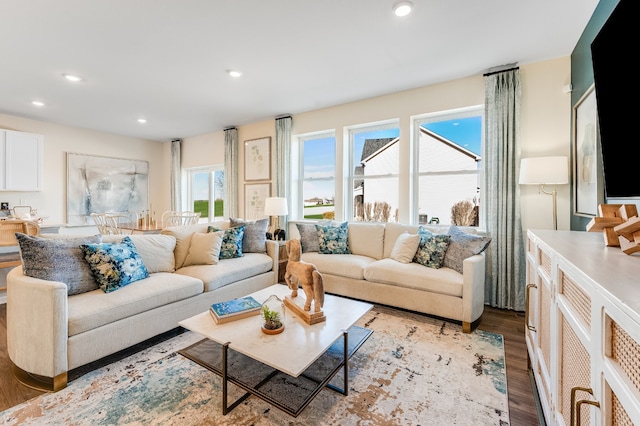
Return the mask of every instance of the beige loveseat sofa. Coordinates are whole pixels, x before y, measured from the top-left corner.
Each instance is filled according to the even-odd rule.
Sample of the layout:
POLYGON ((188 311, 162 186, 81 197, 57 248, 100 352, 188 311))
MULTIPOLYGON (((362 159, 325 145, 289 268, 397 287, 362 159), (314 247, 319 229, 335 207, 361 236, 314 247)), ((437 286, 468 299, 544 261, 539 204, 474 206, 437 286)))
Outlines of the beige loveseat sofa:
MULTIPOLYGON (((110 293, 98 289, 68 296, 69 288, 65 282, 45 280, 24 275, 22 266, 11 270, 7 278, 7 342, 9 357, 16 366, 25 372, 52 380, 52 389, 57 390, 66 386, 68 371, 106 356, 177 327, 179 321, 207 310, 212 303, 239 297, 275 284, 278 274, 278 245, 272 241, 265 241, 265 253, 244 253, 242 257, 220 260, 214 265, 197 264, 183 267, 194 233, 207 233, 209 224, 221 229, 229 228, 229 221, 163 229, 163 235, 131 235, 130 237, 149 272, 148 278, 133 282, 110 293)), ((124 236, 102 236, 103 242, 119 241, 124 236)), ((64 236, 50 236, 58 240, 64 236)))
MULTIPOLYGON (((300 238, 303 245, 302 260, 314 264, 322 274, 325 292, 424 313, 461 322, 463 331, 470 332, 472 323, 481 317, 484 307, 485 260, 484 250, 491 238, 469 235, 458 228, 457 233, 474 240, 472 252, 480 252, 458 260, 461 273, 450 267, 432 268, 413 262, 401 263, 390 257, 398 237, 403 233, 416 234, 419 227, 394 223, 348 222, 348 243, 351 254, 322 254, 316 251, 305 251, 305 235, 301 235, 300 230, 315 225, 304 221, 289 221, 289 238, 300 238)), ((449 226, 423 226, 434 234, 447 234, 449 226)), ((466 251, 459 246, 457 256, 466 251)))

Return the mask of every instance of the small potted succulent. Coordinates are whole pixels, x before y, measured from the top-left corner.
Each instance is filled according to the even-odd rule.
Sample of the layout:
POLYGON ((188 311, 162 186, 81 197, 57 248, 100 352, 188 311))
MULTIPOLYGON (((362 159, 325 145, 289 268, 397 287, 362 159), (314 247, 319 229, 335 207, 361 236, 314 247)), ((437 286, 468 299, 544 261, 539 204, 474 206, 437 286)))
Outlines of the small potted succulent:
POLYGON ((282 303, 276 296, 272 296, 262 305, 261 312, 263 321, 262 326, 262 331, 266 334, 280 334, 284 329, 284 325, 281 314, 283 311, 282 303))

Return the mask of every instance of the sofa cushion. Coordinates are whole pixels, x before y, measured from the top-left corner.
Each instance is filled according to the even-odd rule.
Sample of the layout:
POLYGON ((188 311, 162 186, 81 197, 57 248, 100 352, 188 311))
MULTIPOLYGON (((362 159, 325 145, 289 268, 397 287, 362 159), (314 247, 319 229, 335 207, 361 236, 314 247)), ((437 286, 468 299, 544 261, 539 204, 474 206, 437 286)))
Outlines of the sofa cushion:
POLYGON ((191 238, 194 232, 206 233, 211 225, 212 226, 219 229, 225 229, 229 228, 229 221, 221 221, 216 222, 192 225, 186 225, 163 228, 160 234, 172 236, 176 239, 176 244, 174 252, 175 260, 175 269, 182 267, 189 250, 191 238))
POLYGON ((22 259, 24 275, 45 280, 62 282, 66 284, 69 295, 78 294, 98 289, 98 285, 80 247, 81 244, 99 244, 102 240, 101 235, 61 238, 47 238, 32 236, 20 233, 16 233, 22 259))
POLYGON ((399 235, 405 232, 412 234, 416 234, 418 232, 418 228, 421 227, 435 234, 445 234, 450 226, 446 225, 411 225, 401 224, 394 222, 390 222, 385 225, 384 248, 384 253, 383 257, 386 258, 390 257, 390 254, 399 235))
POLYGON ((80 245, 82 251, 100 288, 107 294, 131 283, 148 277, 148 272, 131 239, 127 236, 119 243, 84 244, 80 245))
POLYGON ((364 279, 364 268, 376 260, 367 256, 348 254, 339 254, 333 255, 311 252, 302 254, 301 260, 314 264, 320 273, 324 273, 339 276, 355 279, 364 279))
POLYGON ((99 289, 91 292, 76 295, 68 298, 68 335, 72 336, 152 309, 201 294, 203 290, 203 283, 198 279, 173 273, 155 273, 145 279, 134 282, 112 293, 105 293, 99 289))
POLYGON ((327 225, 325 226, 316 224, 319 240, 319 253, 326 254, 350 254, 348 235, 348 222, 337 225, 327 225))
POLYGON ((373 222, 349 222, 348 227, 349 250, 353 254, 368 256, 378 260, 383 258, 385 224, 373 222))
POLYGON ((391 259, 384 259, 370 263, 364 270, 364 278, 368 281, 394 285, 402 287, 412 288, 447 295, 462 297, 463 281, 463 276, 450 268, 442 268, 436 269, 423 266, 415 263, 402 264, 391 259))
POLYGON ((217 231, 219 232, 203 233, 193 233, 191 240, 191 244, 183 266, 196 265, 214 265, 218 263, 222 242, 225 231, 217 231))
POLYGON ((420 235, 420 241, 418 249, 413 260, 417 263, 432 268, 440 268, 443 264, 445 255, 450 242, 451 237, 449 235, 439 234, 434 234, 423 227, 419 226, 418 231, 418 235, 420 235))
POLYGON ((212 291, 232 283, 268 272, 273 269, 273 259, 266 254, 258 253, 247 253, 241 257, 229 259, 220 259, 217 265, 198 265, 186 266, 176 271, 177 274, 187 275, 201 280, 204 284, 204 292, 212 291))
POLYGON ((296 226, 300 235, 300 240, 303 254, 305 252, 319 252, 319 239, 317 230, 316 225, 327 226, 333 222, 329 220, 323 220, 313 223, 296 223, 296 226))
POLYGON ((420 234, 410 234, 406 232, 398 237, 391 253, 390 258, 402 263, 411 263, 417 251, 420 241, 420 234))
MULTIPOLYGON (((133 234, 128 236, 134 244, 143 262, 149 273, 164 272, 175 272, 175 261, 174 250, 176 246, 176 240, 175 236, 155 234, 133 234)), ((103 242, 112 243, 118 242, 122 239, 122 235, 103 235, 103 242)))
MULTIPOLYGON (((225 229, 220 252, 220 259, 230 259, 244 256, 243 255, 243 240, 245 228, 245 225, 241 225, 236 227, 225 229)), ((208 226, 208 232, 215 232, 222 230, 213 226, 208 226)))
POLYGON ((443 265, 447 267, 455 270, 460 273, 463 273, 463 260, 473 255, 479 254, 485 250, 491 242, 491 238, 486 236, 473 235, 463 231, 455 225, 451 225, 447 234, 451 237, 451 241, 445 255, 443 265))
POLYGON ((254 221, 247 221, 240 219, 230 218, 230 227, 236 227, 241 225, 245 226, 242 244, 242 253, 266 253, 266 234, 270 219, 266 218, 254 221))

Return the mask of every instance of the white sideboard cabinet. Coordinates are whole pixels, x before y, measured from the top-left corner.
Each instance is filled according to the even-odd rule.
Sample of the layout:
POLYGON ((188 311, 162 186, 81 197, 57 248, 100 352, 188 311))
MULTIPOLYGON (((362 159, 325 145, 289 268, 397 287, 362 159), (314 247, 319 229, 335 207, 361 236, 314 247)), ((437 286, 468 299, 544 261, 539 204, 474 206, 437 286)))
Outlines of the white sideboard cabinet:
POLYGON ((39 191, 42 189, 43 174, 43 141, 44 139, 42 135, 17 131, 0 129, 0 190, 11 191, 39 191))
POLYGON ((605 246, 602 234, 576 231, 529 230, 527 234, 526 267, 527 283, 527 305, 525 334, 530 365, 547 425, 608 425, 640 425, 640 256, 624 254, 619 248, 605 246))

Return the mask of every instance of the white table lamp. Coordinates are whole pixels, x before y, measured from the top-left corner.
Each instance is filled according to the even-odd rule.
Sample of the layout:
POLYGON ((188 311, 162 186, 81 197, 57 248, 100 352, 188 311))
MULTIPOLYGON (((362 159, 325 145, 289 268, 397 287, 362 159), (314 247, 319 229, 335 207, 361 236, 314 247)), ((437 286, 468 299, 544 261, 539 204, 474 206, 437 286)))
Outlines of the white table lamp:
POLYGON ((280 235, 279 222, 279 216, 284 216, 288 215, 288 209, 287 202, 286 198, 282 197, 271 197, 265 199, 265 207, 264 214, 270 217, 270 225, 268 229, 268 233, 272 235, 272 239, 276 240, 279 233, 280 235))
POLYGON ((544 194, 552 195, 553 199, 553 224, 554 230, 557 230, 557 192, 555 188, 550 192, 544 190, 544 185, 555 185, 568 184, 568 158, 565 156, 553 156, 547 157, 522 158, 520 166, 519 184, 535 184, 540 185, 540 189, 544 194))

